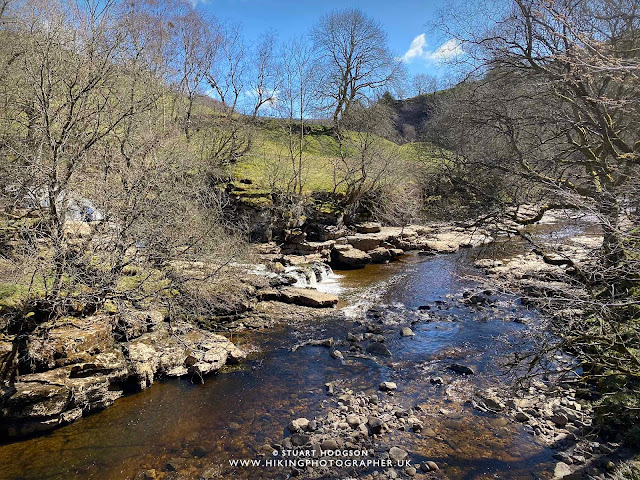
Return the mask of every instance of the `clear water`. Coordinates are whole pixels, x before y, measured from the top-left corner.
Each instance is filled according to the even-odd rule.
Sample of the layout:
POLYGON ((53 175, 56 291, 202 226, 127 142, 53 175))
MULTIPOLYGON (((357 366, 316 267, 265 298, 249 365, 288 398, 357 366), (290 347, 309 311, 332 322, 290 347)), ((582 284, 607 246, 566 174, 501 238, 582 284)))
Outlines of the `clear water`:
POLYGON ((248 361, 239 368, 207 378, 204 384, 195 384, 186 379, 159 381, 148 390, 119 399, 112 407, 43 436, 0 446, 0 479, 107 479, 140 478, 144 469, 166 470, 168 462, 179 466, 184 478, 284 478, 284 471, 229 467, 229 458, 253 458, 263 443, 280 441, 290 419, 324 414, 325 382, 339 380, 355 388, 375 388, 380 381, 391 379, 400 385, 396 399, 409 407, 420 404, 430 417, 427 425, 437 433, 437 438, 421 438, 402 432, 389 433, 382 441, 404 446, 415 460, 429 459, 446 465, 445 472, 450 479, 496 478, 513 479, 548 477, 552 463, 550 450, 541 446, 521 426, 487 414, 480 414, 461 402, 473 387, 490 385, 492 376, 500 371, 500 337, 525 327, 508 320, 516 316, 536 317, 510 297, 499 297, 496 309, 479 311, 465 307, 451 298, 474 286, 468 275, 480 273, 471 266, 477 256, 506 257, 521 250, 512 244, 506 249, 499 245, 483 250, 467 250, 451 255, 432 257, 406 256, 403 260, 384 265, 371 265, 361 270, 335 272, 343 296, 338 309, 319 322, 296 329, 284 325, 262 332, 254 332, 237 340, 254 351, 248 361), (386 359, 348 358, 344 364, 330 357, 327 348, 309 346, 292 352, 288 349, 302 339, 330 337, 344 340, 348 331, 359 331, 356 323, 372 305, 381 308, 387 325, 387 345, 394 355, 386 359), (479 374, 464 380, 448 374, 445 367, 454 361, 474 366, 479 374), (439 389, 428 382, 431 375, 447 376, 448 386, 439 389), (402 338, 399 329, 413 322, 414 338, 402 338), (426 315, 417 309, 425 303, 434 307, 426 315), (438 309, 435 300, 447 302, 438 309))

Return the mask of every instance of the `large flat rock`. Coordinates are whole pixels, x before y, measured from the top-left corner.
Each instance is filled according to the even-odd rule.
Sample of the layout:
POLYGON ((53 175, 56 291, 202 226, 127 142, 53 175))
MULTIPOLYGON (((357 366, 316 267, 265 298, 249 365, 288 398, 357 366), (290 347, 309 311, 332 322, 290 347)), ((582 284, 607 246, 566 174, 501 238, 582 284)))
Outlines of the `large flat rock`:
POLYGON ((338 303, 338 298, 334 295, 317 291, 313 289, 298 288, 292 287, 287 287, 278 290, 274 289, 269 289, 262 292, 260 297, 264 300, 275 300, 286 303, 315 308, 329 308, 338 303))

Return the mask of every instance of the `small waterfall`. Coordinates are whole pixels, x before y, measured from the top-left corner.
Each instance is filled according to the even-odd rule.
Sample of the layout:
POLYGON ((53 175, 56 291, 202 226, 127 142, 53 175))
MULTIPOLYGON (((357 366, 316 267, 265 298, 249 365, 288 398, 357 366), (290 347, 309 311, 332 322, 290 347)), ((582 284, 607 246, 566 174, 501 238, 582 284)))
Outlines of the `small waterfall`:
POLYGON ((285 272, 283 276, 290 279, 294 281, 292 286, 301 288, 310 287, 315 288, 317 281, 315 273, 311 269, 297 266, 290 266, 285 268, 285 272))
POLYGON ((313 264, 311 267, 317 279, 317 284, 315 288, 319 291, 326 293, 339 294, 345 289, 341 285, 339 280, 342 276, 334 273, 330 266, 325 263, 318 262, 313 264))
POLYGON ((317 262, 305 267, 295 266, 286 267, 284 276, 295 281, 292 286, 302 288, 313 288, 326 293, 339 293, 342 289, 338 281, 341 276, 334 273, 330 266, 321 262, 317 262))
POLYGON ((325 263, 318 262, 311 265, 311 269, 315 274, 317 281, 320 282, 324 281, 328 279, 333 275, 335 275, 333 271, 329 265, 325 263))
POLYGON ((264 265, 251 266, 250 272, 259 275, 265 276, 269 278, 280 278, 284 280, 293 287, 302 288, 314 288, 321 292, 337 294, 343 290, 339 283, 340 275, 335 274, 327 263, 317 262, 307 266, 291 266, 285 267, 285 272, 281 274, 277 274, 268 270, 264 265))

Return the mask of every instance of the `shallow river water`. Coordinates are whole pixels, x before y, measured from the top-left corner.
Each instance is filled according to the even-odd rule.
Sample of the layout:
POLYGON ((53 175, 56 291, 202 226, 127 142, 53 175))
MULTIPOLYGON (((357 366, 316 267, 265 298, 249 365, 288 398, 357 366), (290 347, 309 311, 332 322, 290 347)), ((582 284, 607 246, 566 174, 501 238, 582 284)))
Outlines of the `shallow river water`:
MULTIPOLYGON (((416 461, 431 459, 445 466, 446 475, 452 479, 496 478, 509 479, 549 478, 552 451, 538 444, 521 426, 491 414, 480 413, 461 402, 451 401, 457 391, 463 397, 467 388, 491 385, 492 375, 500 372, 500 338, 527 327, 511 320, 526 317, 535 322, 535 314, 512 298, 496 296, 496 308, 480 310, 467 307, 452 298, 476 286, 467 275, 481 273, 471 265, 480 256, 513 254, 495 246, 484 250, 463 250, 456 254, 433 257, 409 256, 387 265, 369 265, 365 269, 338 272, 341 301, 337 310, 322 320, 296 329, 285 325, 235 339, 241 345, 249 343, 254 351, 243 365, 206 379, 205 384, 195 384, 186 379, 160 381, 145 391, 121 398, 112 407, 43 436, 0 446, 0 479, 109 479, 140 478, 143 470, 165 471, 176 466, 190 478, 285 478, 282 471, 229 466, 229 459, 253 458, 263 444, 281 441, 289 420, 302 416, 311 418, 326 411, 325 383, 338 380, 351 388, 376 388, 380 381, 392 380, 400 386, 395 399, 409 407, 422 404, 427 412, 435 412, 428 425, 437 435, 396 437, 402 432, 388 434, 382 441, 391 445, 400 443, 416 461), (306 339, 330 337, 342 340, 371 306, 378 308, 393 333, 385 333, 392 358, 364 358, 347 355, 344 363, 330 357, 328 348, 304 347, 292 352, 290 347, 306 339), (451 374, 445 367, 455 361, 475 367, 479 374, 463 379, 451 374), (449 386, 437 387, 428 382, 432 375, 447 377, 449 386), (414 337, 400 337, 399 330, 413 322, 414 337), (421 305, 431 305, 431 311, 418 310, 421 305)), ((340 347, 346 354, 349 347, 340 347)))

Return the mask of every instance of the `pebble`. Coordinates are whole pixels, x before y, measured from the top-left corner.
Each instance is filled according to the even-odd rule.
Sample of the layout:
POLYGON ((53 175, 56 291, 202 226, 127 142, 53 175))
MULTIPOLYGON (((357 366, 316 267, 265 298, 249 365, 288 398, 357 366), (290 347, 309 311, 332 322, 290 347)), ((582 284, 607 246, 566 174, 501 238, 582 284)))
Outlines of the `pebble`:
POLYGON ((394 382, 385 381, 385 382, 380 383, 379 388, 382 391, 392 391, 397 390, 397 384, 394 382))
POLYGON ((290 422, 288 426, 289 431, 293 433, 299 432, 299 431, 308 429, 309 424, 309 420, 303 417, 297 419, 290 422))
POLYGON ((369 417, 367 420, 367 424, 369 428, 369 429, 373 434, 377 434, 381 432, 382 431, 383 421, 376 417, 369 417))
POLYGON ((338 450, 340 447, 338 443, 335 439, 326 439, 328 440, 324 440, 321 444, 321 449, 324 450, 338 450))
POLYGON ((293 446, 302 446, 306 444, 310 441, 310 436, 306 434, 299 433, 295 433, 291 438, 291 442, 293 446))
POLYGON ((563 462, 559 462, 555 465, 554 472, 554 477, 558 478, 562 478, 566 476, 571 474, 571 470, 568 464, 567 464, 563 462))
POLYGON ((408 327, 403 327, 401 331, 401 335, 404 337, 410 337, 415 335, 415 333, 408 327))
POLYGON ((426 461, 425 464, 429 467, 430 471, 436 471, 440 470, 439 466, 433 461, 426 461))
POLYGON ((360 418, 356 415, 352 414, 348 414, 346 420, 347 424, 352 428, 354 428, 358 427, 361 423, 360 418))
POLYGON ((367 353, 371 353, 376 355, 391 356, 391 353, 387 347, 382 343, 377 342, 373 342, 368 345, 366 349, 367 353))
POLYGON ((207 456, 208 454, 208 450, 201 446, 197 446, 193 448, 192 452, 191 452, 194 457, 202 458, 207 456))
POLYGON ((396 447, 392 447, 389 451, 389 459, 396 463, 403 461, 408 457, 408 452, 400 448, 396 447))
POLYGON ((550 417, 549 417, 552 422, 557 425, 561 427, 564 427, 568 422, 568 421, 567 417, 563 414, 555 414, 550 417))
POLYGON ((344 355, 338 350, 332 350, 330 356, 336 359, 344 360, 344 355))

